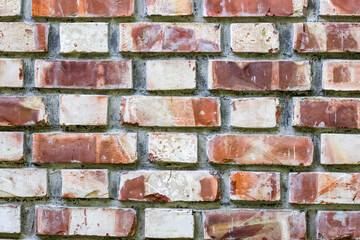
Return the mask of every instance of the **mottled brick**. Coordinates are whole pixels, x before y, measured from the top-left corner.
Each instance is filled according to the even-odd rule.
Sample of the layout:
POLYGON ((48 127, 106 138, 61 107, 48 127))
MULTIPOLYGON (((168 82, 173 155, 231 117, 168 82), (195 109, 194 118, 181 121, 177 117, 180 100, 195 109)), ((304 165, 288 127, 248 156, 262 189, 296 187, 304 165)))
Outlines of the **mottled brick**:
POLYGON ((352 60, 329 60, 323 62, 322 73, 322 87, 324 90, 341 91, 360 91, 360 61, 352 60))
POLYGON ((176 0, 145 0, 147 15, 152 16, 152 15, 169 16, 176 16, 193 15, 193 0, 184 0, 180 1, 176 0))
POLYGON ((19 59, 0 59, 0 87, 12 87, 10 88, 19 87, 23 87, 23 60, 19 59))
POLYGON ((12 161, 16 162, 25 160, 24 159, 24 133, 18 132, 0 132, 0 162, 5 161, 12 161))
POLYGON ((360 164, 360 135, 350 134, 321 134, 321 163, 324 164, 334 165, 341 164, 360 164))
POLYGON ((331 16, 337 15, 340 16, 359 16, 360 14, 360 2, 357 0, 320 0, 320 8, 319 13, 320 15, 331 16))
POLYGON ((0 207, 0 233, 15 234, 19 234, 21 231, 21 205, 9 204, 1 204, 0 207))
POLYGON ((21 0, 0 0, 0 16, 16 16, 20 15, 21 11, 21 0))
POLYGON ((33 143, 32 150, 34 163, 71 163, 94 164, 102 164, 106 163, 111 164, 127 164, 136 162, 137 158, 137 146, 136 148, 137 137, 136 133, 111 133, 107 134, 95 133, 37 133, 33 135, 33 143))

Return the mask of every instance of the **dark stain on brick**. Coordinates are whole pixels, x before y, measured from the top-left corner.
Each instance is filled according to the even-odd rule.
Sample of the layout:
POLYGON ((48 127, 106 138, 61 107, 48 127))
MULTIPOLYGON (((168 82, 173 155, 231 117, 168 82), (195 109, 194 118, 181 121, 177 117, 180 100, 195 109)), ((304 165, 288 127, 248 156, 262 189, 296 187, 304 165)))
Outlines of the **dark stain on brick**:
POLYGON ((120 190, 120 199, 118 200, 144 200, 145 194, 145 178, 144 176, 140 176, 134 179, 126 180, 123 186, 120 190))
POLYGON ((295 174, 291 176, 290 185, 291 183, 290 195, 291 193, 291 201, 294 203, 298 203, 302 204, 311 203, 315 202, 318 196, 318 173, 301 173, 299 174, 295 174))
POLYGON ((132 40, 134 45, 134 49, 135 49, 139 51, 150 51, 154 45, 160 44, 163 40, 163 36, 164 34, 160 24, 142 24, 137 27, 133 28, 131 32, 132 40))
POLYGON ((343 13, 348 14, 360 14, 360 0, 330 0, 330 1, 336 8, 340 9, 343 13))
POLYGON ((358 43, 357 42, 353 37, 351 33, 350 28, 351 24, 345 23, 341 23, 331 24, 331 23, 326 25, 327 45, 327 51, 333 51, 350 52, 357 51, 358 47, 358 43))
POLYGON ((195 126, 216 126, 218 125, 220 120, 219 119, 220 115, 219 110, 219 104, 216 98, 193 98, 192 101, 193 113, 195 124, 195 126))
POLYGON ((37 222, 36 227, 36 231, 38 234, 47 235, 68 235, 69 233, 69 227, 71 217, 71 213, 69 209, 67 208, 53 208, 41 207, 37 207, 36 210, 36 216, 37 222))

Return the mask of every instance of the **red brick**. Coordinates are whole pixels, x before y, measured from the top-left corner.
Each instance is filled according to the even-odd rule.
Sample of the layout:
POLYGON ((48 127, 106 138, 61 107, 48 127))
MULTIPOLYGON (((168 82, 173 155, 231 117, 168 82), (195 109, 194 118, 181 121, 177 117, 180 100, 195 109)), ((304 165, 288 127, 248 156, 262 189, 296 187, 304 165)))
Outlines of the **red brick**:
POLYGON ((209 61, 208 84, 209 89, 221 89, 241 91, 301 91, 310 90, 312 78, 311 77, 311 66, 310 62, 278 61, 225 61, 214 60, 209 61))
POLYGON ((0 233, 13 234, 20 234, 21 232, 21 205, 9 204, 1 204, 0 207, 0 233))
POLYGON ((119 196, 119 200, 147 201, 164 202, 179 202, 183 201, 200 202, 204 201, 208 202, 217 201, 221 199, 220 190, 219 176, 207 171, 132 171, 130 172, 123 172, 120 177, 119 196))
POLYGON ((271 172, 232 172, 230 177, 231 195, 230 200, 256 201, 280 201, 280 174, 271 172))
POLYGON ((48 48, 49 23, 37 23, 31 24, 20 22, 0 22, 0 31, 1 35, 0 42, 0 52, 47 52, 48 48))
MULTIPOLYGON (((84 89, 131 89, 133 85, 132 82, 132 60, 108 61, 65 61, 43 60, 35 60, 35 87, 42 88, 61 88, 84 89)), ((0 85, 1 83, 1 77, 0 79, 0 85)))
POLYGON ((282 239, 301 240, 306 239, 306 217, 304 212, 283 210, 285 211, 275 210, 247 209, 228 209, 224 210, 209 210, 203 211, 203 222, 205 239, 259 239, 278 240, 282 239))
POLYGON ((0 59, 0 87, 23 87, 23 60, 21 59, 0 59))
POLYGON ((360 91, 360 61, 352 60, 331 60, 329 61, 324 61, 322 71, 322 86, 324 90, 343 91, 360 91))
POLYGON ((92 17, 90 18, 99 17, 115 17, 132 16, 134 13, 134 0, 88 0, 69 1, 63 0, 32 0, 32 16, 35 17, 92 17))
POLYGON ((136 162, 137 158, 136 141, 137 138, 135 133, 96 134, 86 133, 37 133, 33 135, 33 163, 80 163, 84 164, 89 163, 93 164, 98 163, 126 164, 136 162))
POLYGON ((204 23, 120 23, 120 51, 123 52, 221 52, 220 26, 216 24, 204 23))
POLYGON ((360 225, 359 221, 360 217, 360 211, 318 211, 316 220, 317 230, 317 237, 324 240, 343 239, 360 239, 360 231, 359 227, 360 225))
POLYGON ((269 16, 267 17, 276 16, 301 16, 305 13, 307 6, 307 0, 256 0, 252 1, 246 0, 235 1, 217 0, 203 0, 204 10, 203 15, 207 17, 258 17, 269 16))
POLYGON ((48 124, 48 116, 45 110, 45 102, 44 98, 40 97, 22 97, 8 96, 10 97, 0 96, 0 126, 20 126, 42 124, 48 124))
POLYGON ((53 206, 45 206, 37 205, 35 209, 36 227, 36 233, 42 235, 52 235, 75 236, 91 236, 124 237, 128 237, 134 235, 136 224, 136 214, 134 210, 121 208, 82 208, 53 206))
POLYGON ((20 15, 21 11, 21 0, 5 0, 7 1, 2 0, 0 3, 0 16, 16 16, 20 15))
POLYGON ((358 33, 360 29, 360 25, 353 23, 294 23, 294 41, 293 46, 295 51, 300 52, 360 52, 360 37, 358 33))
POLYGON ((300 204, 360 204, 360 173, 337 173, 313 172, 311 173, 290 173, 290 202, 300 204))
POLYGON ((294 98, 293 126, 300 127, 323 128, 359 128, 359 114, 360 100, 353 98, 331 98, 311 97, 306 98, 294 98))
POLYGON ((193 0, 184 0, 180 1, 176 0, 145 0, 147 15, 152 16, 152 15, 169 16, 176 16, 193 15, 193 0))
POLYGON ((130 97, 123 97, 121 104, 121 122, 125 125, 148 126, 186 127, 212 127, 221 125, 220 112, 220 103, 218 98, 192 97, 163 97, 141 96, 132 96, 130 97))
POLYGON ((360 4, 358 0, 320 0, 320 9, 319 14, 322 15, 333 15, 352 16, 359 16, 360 14, 360 4))
POLYGON ((5 161, 12 161, 16 162, 25 160, 24 159, 24 148, 23 150, 24 142, 24 133, 18 132, 0 132, 0 162, 5 161))
POLYGON ((280 165, 297 166, 301 165, 306 166, 310 166, 313 161, 313 151, 314 147, 310 137, 283 136, 269 135, 217 135, 208 140, 207 145, 207 153, 209 162, 216 163, 222 163, 248 165, 280 165))

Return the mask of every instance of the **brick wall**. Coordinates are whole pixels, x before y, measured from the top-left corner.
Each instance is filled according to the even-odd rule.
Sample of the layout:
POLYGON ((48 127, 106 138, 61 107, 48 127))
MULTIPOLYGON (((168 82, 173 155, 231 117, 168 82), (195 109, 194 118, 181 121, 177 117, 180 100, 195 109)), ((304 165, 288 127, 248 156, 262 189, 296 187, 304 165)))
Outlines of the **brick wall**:
POLYGON ((78 0, 0 0, 0 238, 17 239, 100 239, 127 237, 131 239, 160 238, 228 239, 360 239, 360 156, 360 95, 360 24, 360 0, 231 0, 78 0))

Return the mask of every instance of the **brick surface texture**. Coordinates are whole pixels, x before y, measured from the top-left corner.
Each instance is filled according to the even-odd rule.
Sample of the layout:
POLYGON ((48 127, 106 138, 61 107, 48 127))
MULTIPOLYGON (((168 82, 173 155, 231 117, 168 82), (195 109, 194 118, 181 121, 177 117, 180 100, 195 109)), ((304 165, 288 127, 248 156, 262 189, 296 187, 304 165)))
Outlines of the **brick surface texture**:
POLYGON ((150 239, 172 239, 321 240, 360 239, 360 0, 0 0, 0 239, 58 240, 63 239, 96 240, 121 239, 137 240, 150 239))

